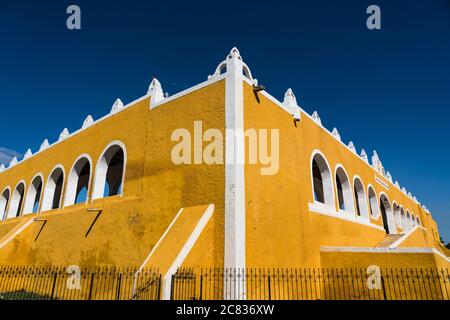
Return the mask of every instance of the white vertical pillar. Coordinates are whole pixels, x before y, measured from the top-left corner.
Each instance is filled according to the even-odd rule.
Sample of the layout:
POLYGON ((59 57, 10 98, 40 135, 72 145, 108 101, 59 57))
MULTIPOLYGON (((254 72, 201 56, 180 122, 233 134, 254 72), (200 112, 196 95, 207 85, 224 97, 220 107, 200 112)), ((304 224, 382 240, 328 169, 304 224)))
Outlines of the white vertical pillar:
MULTIPOLYGON (((245 177, 244 173, 245 151, 244 128, 243 73, 244 64, 237 49, 233 48, 228 56, 226 60, 227 75, 226 78, 225 117, 226 132, 225 153, 226 162, 225 167, 225 253, 224 268, 230 268, 239 269, 243 278, 246 264, 245 235, 246 222, 245 211, 245 177)), ((225 299, 245 299, 245 281, 228 281, 224 291, 225 299), (231 288, 234 283, 237 287, 231 288)))

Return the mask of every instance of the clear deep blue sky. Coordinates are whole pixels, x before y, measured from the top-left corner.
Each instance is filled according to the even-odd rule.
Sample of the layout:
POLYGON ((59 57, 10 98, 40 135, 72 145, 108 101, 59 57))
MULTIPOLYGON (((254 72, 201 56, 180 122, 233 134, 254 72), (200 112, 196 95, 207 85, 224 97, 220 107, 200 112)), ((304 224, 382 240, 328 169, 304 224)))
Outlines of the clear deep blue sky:
POLYGON ((290 3, 279 1, 247 1, 239 4, 232 1, 209 2, 181 1, 6 1, 0 0, 0 162, 9 160, 12 153, 22 154, 30 147, 35 152, 45 137, 54 142, 65 126, 71 131, 78 129, 88 114, 98 118, 108 113, 117 96, 127 103, 145 94, 151 78, 156 75, 166 91, 172 94, 205 80, 233 46, 237 46, 254 74, 272 95, 281 100, 287 88, 292 87, 301 106, 310 113, 317 109, 325 126, 330 129, 337 126, 344 141, 353 140, 358 150, 364 147, 368 153, 377 150, 386 169, 434 213, 445 241, 450 241, 450 171, 448 167, 450 153, 450 0, 331 1, 297 1, 290 3), (82 31, 68 31, 66 27, 66 7, 71 4, 80 5, 82 12, 82 31), (380 5, 382 12, 382 31, 369 31, 366 27, 366 8, 371 4, 380 5))

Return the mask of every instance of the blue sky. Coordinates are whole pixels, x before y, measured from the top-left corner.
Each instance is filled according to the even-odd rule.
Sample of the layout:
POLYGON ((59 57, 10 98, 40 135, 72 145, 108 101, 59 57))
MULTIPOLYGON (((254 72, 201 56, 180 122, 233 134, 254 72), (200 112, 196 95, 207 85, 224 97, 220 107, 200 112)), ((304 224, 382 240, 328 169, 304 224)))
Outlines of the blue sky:
POLYGON ((2 112, 0 130, 0 162, 7 162, 13 155, 22 154, 30 147, 35 152, 45 137, 54 142, 65 126, 71 131, 78 129, 88 114, 98 118, 106 114, 118 96, 126 103, 144 95, 153 76, 160 80, 165 90, 172 94, 205 80, 233 46, 237 46, 254 74, 272 95, 280 99, 288 87, 292 87, 301 106, 310 113, 318 109, 324 125, 330 129, 337 126, 345 143, 352 139, 359 151, 363 146, 369 153, 375 148, 388 171, 434 213, 446 242, 450 240, 450 172, 445 165, 449 162, 450 72, 450 0, 331 1, 249 1, 245 3, 222 2, 168 1, 0 1, 0 103, 2 112), (79 5, 82 12, 82 31, 69 31, 66 27, 66 7, 71 4, 79 5), (366 27, 366 8, 371 4, 380 5, 382 14, 382 31, 369 31, 366 27))

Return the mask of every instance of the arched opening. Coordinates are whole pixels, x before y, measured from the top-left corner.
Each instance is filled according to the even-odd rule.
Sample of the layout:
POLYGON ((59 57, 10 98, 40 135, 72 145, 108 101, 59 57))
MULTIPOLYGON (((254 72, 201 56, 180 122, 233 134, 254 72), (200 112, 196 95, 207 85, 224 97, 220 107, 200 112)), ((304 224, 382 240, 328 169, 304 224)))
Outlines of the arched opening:
POLYGON ((89 186, 91 170, 91 165, 90 160, 86 157, 82 157, 76 162, 71 171, 68 178, 64 203, 64 206, 69 206, 74 204, 83 203, 87 202, 88 198, 89 186))
POLYGON ((401 216, 401 226, 404 233, 407 231, 406 221, 406 217, 403 207, 400 208, 401 216))
POLYGON ((368 190, 369 202, 370 214, 373 218, 377 219, 379 217, 378 202, 377 197, 373 188, 370 186, 368 190))
POLYGON ((345 211, 350 212, 354 212, 353 199, 352 193, 349 180, 347 175, 342 167, 338 167, 336 171, 336 186, 337 190, 338 200, 339 209, 345 211))
POLYGON ((416 218, 417 226, 421 226, 420 220, 418 216, 416 218))
POLYGON ((355 180, 354 178, 354 193, 356 201, 356 212, 358 216, 366 217, 367 218, 369 217, 369 213, 366 195, 363 185, 360 179, 356 178, 355 180))
POLYGON ((41 211, 47 211, 57 209, 61 208, 60 207, 62 193, 64 180, 64 170, 60 167, 56 167, 50 175, 45 188, 41 211))
POLYGON ((19 217, 21 212, 24 197, 25 189, 25 184, 24 182, 20 182, 16 187, 12 195, 7 217, 10 218, 19 217))
POLYGON ((319 154, 315 154, 312 161, 313 188, 314 200, 316 202, 325 204, 333 208, 333 190, 330 170, 327 164, 325 159, 319 154))
POLYGON ((100 158, 96 168, 93 193, 93 199, 118 195, 122 193, 123 189, 123 182, 125 166, 125 152, 123 147, 115 144, 108 148, 100 158))
POLYGON ((25 201, 23 212, 23 214, 37 213, 39 210, 40 201, 41 197, 43 181, 41 176, 36 176, 32 181, 28 189, 27 195, 25 201))
POLYGON ((394 202, 393 204, 394 218, 397 229, 402 229, 402 220, 400 211, 400 207, 394 202))
POLYGON ((416 219, 414 214, 412 212, 411 214, 411 224, 412 228, 415 228, 416 226, 416 219))
POLYGON ((405 224, 406 226, 406 230, 408 233, 411 229, 411 217, 409 212, 407 209, 406 214, 406 220, 405 224))
POLYGON ((394 234, 395 230, 393 220, 393 215, 391 206, 389 201, 386 196, 383 193, 380 197, 380 210, 383 222, 383 225, 385 230, 387 234, 394 234))
POLYGON ((5 220, 6 218, 6 214, 8 206, 10 195, 10 191, 8 187, 7 189, 5 189, 0 197, 0 214, 1 220, 5 220))

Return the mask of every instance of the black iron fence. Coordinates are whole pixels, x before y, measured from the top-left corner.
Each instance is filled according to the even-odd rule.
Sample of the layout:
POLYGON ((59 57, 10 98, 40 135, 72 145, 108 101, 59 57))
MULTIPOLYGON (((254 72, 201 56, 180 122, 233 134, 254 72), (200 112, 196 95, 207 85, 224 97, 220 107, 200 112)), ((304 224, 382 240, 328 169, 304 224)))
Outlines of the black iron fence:
POLYGON ((241 299, 256 300, 399 300, 449 300, 450 294, 450 276, 447 269, 380 269, 373 268, 346 269, 334 269, 203 269, 196 273, 191 269, 181 269, 172 276, 171 298, 175 300, 219 300, 226 299, 237 300, 241 299))
MULTIPOLYGON (((184 268, 177 271, 165 285, 170 286, 170 300, 237 300, 241 299, 256 300, 450 300, 450 275, 447 269, 379 269, 375 268, 343 269, 290 269, 284 268, 276 269, 258 268, 246 269, 225 269, 221 268, 201 269, 184 268)), ((0 300, 157 300, 163 298, 162 277, 157 269, 145 269, 139 271, 135 268, 81 268, 71 267, 0 267, 0 300)))
POLYGON ((70 267, 0 267, 0 300, 129 300, 133 299, 140 300, 155 300, 160 298, 161 277, 157 269, 147 269, 139 271, 135 268, 80 268, 74 266, 70 267))

